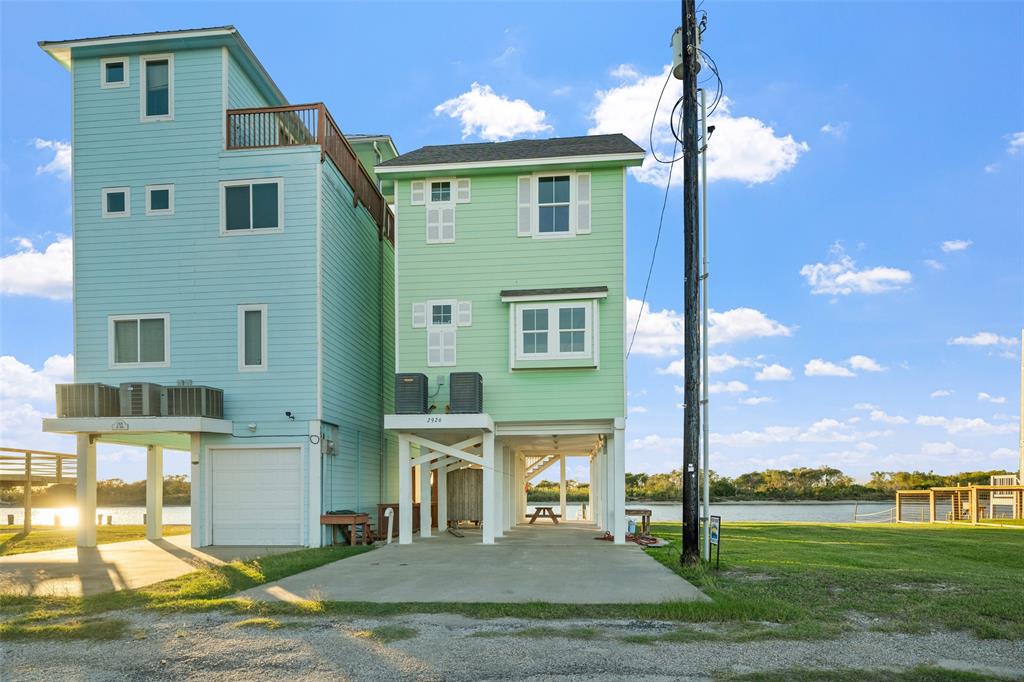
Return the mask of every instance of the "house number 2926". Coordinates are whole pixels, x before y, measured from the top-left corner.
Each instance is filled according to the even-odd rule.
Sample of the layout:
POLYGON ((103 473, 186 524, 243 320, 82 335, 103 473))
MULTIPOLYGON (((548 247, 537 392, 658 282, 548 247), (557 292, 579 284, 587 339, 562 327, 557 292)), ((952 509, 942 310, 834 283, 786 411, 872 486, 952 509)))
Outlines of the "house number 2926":
POLYGON ((427 417, 427 423, 441 423, 442 421, 441 417, 433 416, 429 417, 427 417))

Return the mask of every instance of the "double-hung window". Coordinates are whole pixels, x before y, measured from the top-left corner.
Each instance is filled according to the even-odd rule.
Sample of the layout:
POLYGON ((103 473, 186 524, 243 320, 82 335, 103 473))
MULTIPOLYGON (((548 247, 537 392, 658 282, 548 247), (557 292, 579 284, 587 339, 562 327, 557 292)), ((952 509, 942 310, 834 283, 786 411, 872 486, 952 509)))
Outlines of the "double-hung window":
POLYGON ((142 121, 163 121, 174 120, 174 58, 172 54, 148 55, 140 57, 140 117, 142 121))
POLYGON ((169 315, 164 314, 112 316, 109 319, 109 342, 108 346, 109 364, 112 368, 164 367, 170 366, 169 315))
POLYGON ((591 172, 564 171, 560 173, 537 174, 518 177, 516 186, 517 236, 538 238, 565 237, 591 233, 591 172))
POLYGON ((118 57, 116 58, 104 58, 100 60, 100 82, 101 88, 108 89, 124 88, 129 86, 129 80, 128 57, 118 57))
POLYGON ((455 207, 452 196, 452 182, 448 180, 433 180, 428 183, 428 198, 426 213, 427 243, 450 243, 455 241, 455 207))
POLYGON ((538 229, 539 234, 570 234, 570 213, 571 203, 569 174, 559 176, 540 176, 537 181, 538 229))
POLYGON ((458 303, 454 300, 443 300, 427 302, 427 366, 454 366, 456 362, 456 310, 458 303))
POLYGON ((256 179, 221 182, 221 234, 237 234, 279 232, 283 229, 283 179, 256 179))
POLYGON ((265 371, 267 367, 267 316, 268 306, 264 304, 238 305, 238 371, 265 371))

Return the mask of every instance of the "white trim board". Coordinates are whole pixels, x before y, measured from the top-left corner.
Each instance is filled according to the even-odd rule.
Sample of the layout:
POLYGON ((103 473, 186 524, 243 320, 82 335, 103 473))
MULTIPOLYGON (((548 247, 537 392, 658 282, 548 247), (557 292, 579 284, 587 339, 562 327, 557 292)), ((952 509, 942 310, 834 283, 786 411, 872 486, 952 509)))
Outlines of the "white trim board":
POLYGON ((547 157, 490 161, 466 162, 459 162, 443 164, 425 164, 405 166, 377 166, 374 170, 377 175, 384 175, 402 173, 428 173, 443 172, 467 169, 510 168, 543 165, 556 165, 560 164, 573 165, 618 161, 644 160, 644 152, 630 152, 619 154, 591 155, 556 157, 547 157))

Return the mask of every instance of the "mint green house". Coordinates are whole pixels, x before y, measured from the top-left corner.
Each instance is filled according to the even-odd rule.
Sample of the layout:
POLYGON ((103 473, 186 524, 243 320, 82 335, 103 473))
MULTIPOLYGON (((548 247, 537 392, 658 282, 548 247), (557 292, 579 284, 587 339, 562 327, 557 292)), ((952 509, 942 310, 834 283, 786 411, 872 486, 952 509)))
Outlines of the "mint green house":
MULTIPOLYGON (((384 426, 398 438, 399 541, 412 541, 414 499, 429 499, 432 476, 436 482, 438 519, 431 519, 431 504, 420 504, 420 536, 429 535, 433 520, 441 530, 447 526, 446 473, 465 468, 482 468, 483 541, 490 544, 525 518, 525 483, 557 463, 564 482, 566 457, 584 457, 589 464, 591 487, 590 520, 624 543, 625 315, 625 168, 642 163, 643 150, 621 134, 597 136, 425 147, 377 164, 376 174, 393 182, 396 221, 395 328, 395 370, 427 376, 431 409, 428 414, 388 414, 384 426), (449 388, 451 372, 476 372, 482 376, 482 412, 453 411, 449 388)), ((565 515, 564 484, 561 508, 565 515)))
POLYGON ((75 383, 111 386, 82 388, 90 398, 74 405, 58 396, 58 416, 44 421, 44 430, 78 436, 79 546, 95 546, 96 442, 147 446, 149 537, 160 537, 163 448, 187 451, 192 459, 192 545, 319 545, 327 540, 319 516, 332 508, 372 512, 384 500, 390 450, 382 416, 391 411, 394 364, 394 219, 372 167, 398 154, 386 135, 346 139, 323 104, 290 105, 238 32, 231 26, 39 43, 43 49, 70 72, 72 99, 75 383))

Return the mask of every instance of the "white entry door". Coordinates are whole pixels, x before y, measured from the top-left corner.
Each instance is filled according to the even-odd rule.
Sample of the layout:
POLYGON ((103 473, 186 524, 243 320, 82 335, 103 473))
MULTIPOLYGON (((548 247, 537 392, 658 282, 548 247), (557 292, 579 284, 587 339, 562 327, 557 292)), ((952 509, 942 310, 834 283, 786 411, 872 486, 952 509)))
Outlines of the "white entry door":
POLYGON ((271 448, 217 449, 211 448, 209 452, 211 461, 212 545, 302 545, 302 503, 301 448, 271 448))

